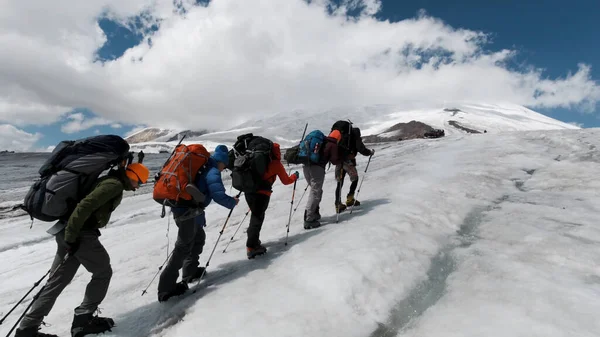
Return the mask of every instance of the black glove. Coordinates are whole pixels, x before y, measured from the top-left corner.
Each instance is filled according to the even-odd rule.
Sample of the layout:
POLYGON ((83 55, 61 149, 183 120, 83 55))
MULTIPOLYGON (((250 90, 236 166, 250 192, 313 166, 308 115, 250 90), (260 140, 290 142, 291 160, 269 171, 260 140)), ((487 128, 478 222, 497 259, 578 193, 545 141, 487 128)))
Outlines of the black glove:
POLYGON ((74 242, 73 243, 65 241, 64 243, 66 247, 66 250, 69 255, 74 255, 79 248, 80 246, 80 241, 78 240, 74 242))

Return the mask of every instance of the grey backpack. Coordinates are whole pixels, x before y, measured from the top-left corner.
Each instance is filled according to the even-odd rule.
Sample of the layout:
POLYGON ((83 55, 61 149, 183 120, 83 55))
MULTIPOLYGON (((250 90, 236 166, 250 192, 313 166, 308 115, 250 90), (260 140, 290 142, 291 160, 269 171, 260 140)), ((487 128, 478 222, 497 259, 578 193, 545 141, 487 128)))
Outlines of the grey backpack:
POLYGON ((88 194, 102 172, 112 167, 129 156, 129 145, 121 136, 111 135, 101 135, 74 141, 63 141, 57 145, 52 154, 42 166, 39 171, 40 177, 31 187, 24 200, 24 204, 20 206, 33 218, 43 221, 67 220, 77 203, 88 194))

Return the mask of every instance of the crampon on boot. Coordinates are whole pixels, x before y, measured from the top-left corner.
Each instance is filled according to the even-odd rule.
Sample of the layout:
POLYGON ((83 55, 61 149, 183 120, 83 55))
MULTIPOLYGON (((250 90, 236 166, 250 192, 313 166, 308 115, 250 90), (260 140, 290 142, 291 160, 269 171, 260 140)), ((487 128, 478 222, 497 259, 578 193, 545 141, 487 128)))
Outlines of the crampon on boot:
POLYGON ((263 246, 259 244, 259 246, 254 248, 247 247, 247 255, 248 259, 253 259, 257 256, 265 254, 267 251, 266 247, 263 246))
POLYGON ((358 200, 354 199, 354 195, 353 194, 349 194, 348 196, 347 194, 346 206, 360 206, 360 202, 358 200))
POLYGON ((344 204, 340 203, 335 205, 336 209, 336 213, 341 213, 346 210, 347 206, 344 204))
POLYGON ((95 316, 91 313, 85 314, 75 315, 72 323, 71 332, 72 337, 82 337, 89 334, 94 334, 103 333, 107 331, 111 331, 111 328, 115 326, 114 320, 111 318, 95 316))
POLYGON ((40 327, 27 327, 29 328, 21 329, 17 329, 14 336, 17 337, 59 337, 56 335, 43 333, 39 331, 40 327))

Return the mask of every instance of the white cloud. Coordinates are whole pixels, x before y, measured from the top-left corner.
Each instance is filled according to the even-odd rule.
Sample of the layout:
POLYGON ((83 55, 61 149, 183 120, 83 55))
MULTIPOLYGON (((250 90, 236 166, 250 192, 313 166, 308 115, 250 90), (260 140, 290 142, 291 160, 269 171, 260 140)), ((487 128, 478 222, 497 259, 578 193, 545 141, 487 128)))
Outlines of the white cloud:
POLYGON ((583 128, 584 126, 584 124, 583 123, 575 122, 569 122, 567 123, 575 126, 576 126, 580 128, 583 128))
POLYGON ((28 151, 32 150, 34 145, 42 136, 40 133, 31 134, 12 125, 8 124, 0 124, 0 150, 19 151, 28 151))
MULTIPOLYGON (((74 113, 66 117, 71 121, 66 123, 61 127, 61 131, 65 133, 73 133, 85 130, 97 126, 113 124, 113 122, 104 118, 100 117, 85 118, 85 116, 81 113, 74 113)), ((99 130, 97 130, 99 134, 99 130)))
POLYGON ((272 112, 364 104, 469 100, 491 102, 504 101, 536 107, 575 107, 590 111, 595 109, 600 96, 600 87, 592 80, 589 65, 579 65, 578 72, 551 80, 535 68, 522 72, 507 69, 505 65, 519 51, 509 50, 492 52, 485 49, 487 36, 481 32, 454 28, 437 19, 422 15, 395 23, 378 21, 373 16, 381 7, 380 0, 344 0, 341 6, 331 6, 335 14, 329 15, 325 7, 332 4, 329 0, 267 0, 255 1, 223 0, 213 1, 206 7, 192 6, 193 0, 89 0, 82 3, 9 0, 0 12, 0 45, 11 53, 0 53, 0 121, 11 121, 26 112, 21 124, 46 122, 75 107, 87 107, 100 115, 99 120, 69 121, 66 132, 97 125, 100 120, 137 125, 141 123, 170 128, 216 128, 232 126, 244 119, 272 112), (140 45, 129 50, 117 60, 103 64, 94 61, 94 53, 107 39, 94 20, 104 12, 126 24, 126 18, 144 12, 147 27, 160 20, 160 30, 140 45), (361 16, 348 20, 345 11, 363 9, 361 16), (176 14, 174 2, 186 8, 185 15, 176 14), (38 10, 29 11, 33 4, 38 10))
POLYGON ((110 125, 112 127, 110 128, 117 129, 122 128, 122 125, 118 123, 114 123, 110 125))
POLYGON ((137 126, 133 127, 130 131, 126 132, 124 136, 125 138, 135 134, 144 129, 148 127, 143 125, 141 126, 137 126))

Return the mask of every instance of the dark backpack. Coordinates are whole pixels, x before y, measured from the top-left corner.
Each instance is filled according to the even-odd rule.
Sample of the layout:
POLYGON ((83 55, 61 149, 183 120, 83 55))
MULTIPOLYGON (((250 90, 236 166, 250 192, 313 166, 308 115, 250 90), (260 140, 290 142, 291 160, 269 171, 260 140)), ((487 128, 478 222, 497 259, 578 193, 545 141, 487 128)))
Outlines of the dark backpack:
POLYGON ((299 150, 300 145, 296 145, 292 147, 287 149, 284 155, 284 161, 285 159, 288 164, 302 164, 302 161, 299 160, 298 154, 300 150, 300 148, 299 150))
POLYGON ((22 207, 31 217, 43 221, 67 220, 79 201, 89 193, 102 172, 116 165, 121 161, 129 157, 129 145, 121 136, 111 135, 101 135, 74 141, 61 141, 53 151, 51 157, 47 159, 39 170, 40 179, 35 181, 26 195, 22 207))
POLYGON ((237 140, 229 154, 230 158, 234 158, 233 166, 231 168, 232 186, 239 191, 246 193, 254 193, 261 189, 269 189, 268 183, 263 180, 263 177, 268 168, 269 163, 271 162, 273 143, 269 139, 249 133, 238 137, 237 140))
POLYGON ((340 142, 338 143, 338 147, 343 155, 346 155, 350 153, 353 146, 352 133, 352 123, 349 121, 339 120, 332 125, 331 131, 336 130, 340 131, 342 138, 340 142))

